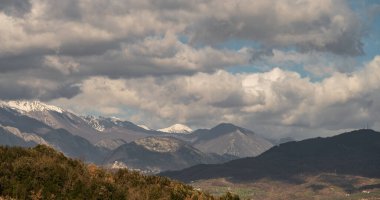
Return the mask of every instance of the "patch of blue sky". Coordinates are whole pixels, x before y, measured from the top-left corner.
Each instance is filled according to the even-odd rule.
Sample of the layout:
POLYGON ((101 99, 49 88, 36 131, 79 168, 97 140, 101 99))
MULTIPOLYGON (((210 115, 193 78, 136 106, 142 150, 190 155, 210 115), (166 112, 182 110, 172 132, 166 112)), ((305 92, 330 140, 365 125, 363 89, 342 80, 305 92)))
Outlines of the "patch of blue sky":
POLYGON ((225 49, 235 50, 239 50, 245 47, 255 49, 262 49, 261 45, 259 42, 252 40, 251 40, 232 39, 231 39, 219 44, 216 44, 215 46, 216 48, 225 49))
POLYGON ((370 27, 369 34, 365 37, 363 38, 362 43, 363 41, 363 46, 364 54, 358 57, 357 59, 362 62, 366 62, 372 60, 375 56, 380 55, 380 37, 379 39, 380 33, 380 12, 376 17, 374 21, 372 22, 372 26, 370 27))
POLYGON ((189 42, 189 37, 188 36, 181 34, 183 35, 179 35, 178 38, 178 39, 181 43, 186 44, 189 42))
POLYGON ((297 73, 303 78, 308 78, 312 81, 319 81, 326 77, 316 76, 314 75, 305 69, 304 65, 299 63, 293 63, 295 64, 284 66, 283 64, 282 66, 273 64, 265 63, 261 63, 263 64, 257 63, 259 64, 254 64, 242 66, 233 66, 227 69, 228 72, 232 74, 243 74, 262 73, 267 72, 277 67, 287 71, 293 71, 297 73))
POLYGON ((358 15, 362 19, 363 25, 367 30, 366 34, 362 39, 364 54, 356 57, 356 60, 361 63, 365 63, 371 61, 375 56, 380 55, 380 37, 379 39, 380 31, 380 0, 360 0, 362 1, 354 0, 347 1, 350 6, 358 15))
MULTIPOLYGON (((363 48, 364 54, 357 56, 349 57, 345 56, 333 55, 326 54, 325 59, 333 64, 340 65, 349 63, 342 62, 342 60, 350 60, 355 62, 349 64, 356 66, 346 66, 348 74, 351 70, 356 70, 362 67, 367 63, 374 59, 375 56, 380 56, 380 6, 380 1, 376 0, 367 0, 359 1, 355 0, 353 1, 349 1, 349 4, 362 20, 366 29, 366 35, 364 35, 361 41, 363 44, 363 48)), ((232 66, 227 70, 231 73, 256 73, 268 71, 275 67, 279 67, 285 70, 295 71, 303 77, 309 77, 313 82, 322 80, 329 76, 316 76, 304 68, 309 63, 291 63, 273 64, 262 62, 255 62, 251 64, 243 66, 232 66)), ((255 49, 260 50, 260 44, 250 41, 232 41, 232 40, 224 44, 226 48, 235 49, 240 49, 245 43, 247 47, 251 46, 255 49)), ((286 48, 281 48, 282 51, 294 51, 295 47, 288 47, 286 48)), ((340 66, 342 70, 343 66, 340 66)))
POLYGON ((138 109, 133 107, 125 106, 123 106, 118 108, 121 109, 121 112, 118 112, 121 114, 117 114, 114 116, 122 119, 130 119, 134 116, 138 114, 140 114, 138 113, 142 111, 138 109))

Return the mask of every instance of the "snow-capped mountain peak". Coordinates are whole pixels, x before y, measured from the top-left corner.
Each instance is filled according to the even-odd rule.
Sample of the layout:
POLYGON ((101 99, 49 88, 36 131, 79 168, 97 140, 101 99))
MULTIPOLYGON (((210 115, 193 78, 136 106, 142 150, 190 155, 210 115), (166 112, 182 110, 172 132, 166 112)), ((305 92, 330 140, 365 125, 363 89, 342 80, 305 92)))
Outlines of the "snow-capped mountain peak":
POLYGON ((166 128, 160 129, 157 130, 159 131, 169 133, 178 133, 187 134, 192 132, 193 130, 187 126, 182 124, 175 124, 171 126, 166 128))
POLYGON ((58 107, 51 105, 46 104, 39 101, 32 101, 20 100, 17 100, 13 101, 2 101, 0 102, 0 106, 4 107, 8 107, 15 110, 19 111, 24 112, 43 111, 54 111, 59 113, 63 113, 64 110, 58 107))

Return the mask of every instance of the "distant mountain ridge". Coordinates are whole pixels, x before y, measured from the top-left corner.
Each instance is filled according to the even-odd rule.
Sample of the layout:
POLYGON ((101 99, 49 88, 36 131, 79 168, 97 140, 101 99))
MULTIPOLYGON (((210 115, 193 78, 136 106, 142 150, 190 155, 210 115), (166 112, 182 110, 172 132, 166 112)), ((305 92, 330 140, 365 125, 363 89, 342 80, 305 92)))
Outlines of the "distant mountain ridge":
POLYGON ((178 139, 171 137, 148 137, 146 138, 140 139, 133 142, 122 145, 110 153, 106 158, 106 163, 114 163, 116 162, 125 164, 133 168, 145 171, 157 172, 166 170, 181 169, 185 168, 187 166, 192 166, 199 163, 210 164, 225 162, 236 158, 237 157, 225 156, 221 156, 214 154, 207 154, 202 152, 188 144, 178 139))
POLYGON ((191 181, 203 179, 226 178, 236 181, 252 181, 264 178, 292 180, 296 176, 301 174, 332 173, 370 177, 380 177, 380 133, 372 130, 365 129, 344 133, 336 136, 325 138, 316 138, 295 142, 289 142, 276 146, 256 157, 244 158, 231 161, 223 164, 211 165, 199 165, 179 171, 161 173, 161 175, 184 181, 191 181))
POLYGON ((256 156, 267 150, 273 146, 270 142, 262 138, 257 135, 252 131, 237 126, 229 123, 222 123, 209 130, 205 129, 199 130, 193 134, 199 135, 196 140, 192 142, 193 146, 204 152, 215 153, 221 155, 228 155, 240 157, 249 157, 256 156))
MULTIPOLYGON (((204 135, 201 130, 193 131, 187 126, 178 124, 162 131, 151 130, 137 125, 131 122, 111 117, 81 116, 61 108, 36 101, 0 101, 0 145, 31 147, 40 144, 48 145, 64 153, 68 156, 107 166, 116 162, 129 167, 145 169, 152 168, 156 171, 180 169, 203 163, 220 163, 241 157, 257 155, 265 150, 261 148, 262 143, 267 145, 267 141, 263 140, 251 131, 229 124, 233 129, 219 129, 223 124, 210 129, 204 129, 204 135), (216 150, 211 146, 203 145, 218 141, 228 142, 228 140, 234 141, 232 147, 240 146, 245 148, 232 148, 234 151, 222 151, 216 150), (244 141, 250 141, 257 140, 252 146, 244 145, 244 141), (174 146, 164 144, 174 143, 174 146), (255 148, 261 149, 257 152, 255 148), (146 158, 154 159, 148 161, 146 158), (135 155, 130 154, 135 151, 135 155), (241 141, 243 145, 239 145, 241 141)), ((229 145, 225 146, 231 149, 229 145)))

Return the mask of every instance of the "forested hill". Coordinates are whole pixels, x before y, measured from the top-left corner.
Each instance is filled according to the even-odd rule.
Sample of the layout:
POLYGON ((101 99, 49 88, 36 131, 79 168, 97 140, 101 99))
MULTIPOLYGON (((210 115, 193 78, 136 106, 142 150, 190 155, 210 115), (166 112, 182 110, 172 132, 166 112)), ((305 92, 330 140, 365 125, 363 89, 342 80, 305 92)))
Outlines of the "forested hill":
POLYGON ((33 148, 5 147, 0 147, 0 199, 106 199, 210 199, 238 199, 238 197, 230 194, 217 198, 199 191, 195 190, 190 186, 169 179, 164 177, 142 175, 136 172, 132 172, 124 169, 114 172, 107 171, 94 165, 88 165, 78 160, 69 159, 62 154, 47 146, 39 145, 33 148))
POLYGON ((290 142, 278 145, 258 156, 234 160, 226 163, 214 165, 199 165, 179 171, 161 173, 161 175, 184 181, 191 181, 218 178, 228 178, 237 181, 248 181, 252 182, 264 178, 279 179, 288 181, 301 174, 317 175, 324 173, 331 173, 345 175, 351 175, 372 178, 380 178, 380 133, 373 130, 364 129, 343 133, 332 137, 322 138, 314 138, 295 142, 290 142))

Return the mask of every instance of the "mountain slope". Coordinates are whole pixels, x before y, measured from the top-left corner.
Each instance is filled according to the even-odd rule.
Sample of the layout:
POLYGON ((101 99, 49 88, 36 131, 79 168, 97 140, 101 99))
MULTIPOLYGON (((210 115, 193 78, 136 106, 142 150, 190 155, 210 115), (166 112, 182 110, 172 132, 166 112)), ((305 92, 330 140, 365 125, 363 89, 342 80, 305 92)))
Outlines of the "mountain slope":
POLYGON ((20 136, 13 133, 6 128, 1 126, 0 129, 0 145, 11 146, 12 146, 31 147, 37 145, 35 144, 38 144, 33 141, 29 141, 25 140, 22 136, 20 138, 20 136))
POLYGON ((17 128, 22 132, 35 133, 43 133, 53 129, 64 129, 72 134, 84 138, 93 144, 108 148, 111 150, 127 142, 129 142, 152 135, 158 134, 154 131, 147 130, 127 121, 123 121, 115 118, 97 117, 90 117, 92 116, 83 117, 55 106, 50 105, 37 101, 7 101, 9 102, 0 101, 0 124, 4 126, 9 126, 17 128), (120 141, 126 141, 123 143, 120 141))
POLYGON ((35 134, 31 133, 20 132, 20 130, 16 128, 7 126, 3 127, 5 126, 0 125, 0 131, 2 132, 0 143, 2 145, 6 145, 10 146, 14 145, 21 146, 27 146, 27 147, 36 145, 37 144, 49 145, 47 141, 41 137, 35 134))
POLYGON ((57 129, 40 136, 43 138, 53 147, 58 150, 62 152, 67 156, 98 164, 103 164, 104 158, 108 151, 102 148, 100 148, 94 145, 87 140, 79 136, 72 134, 64 129, 57 129))
POLYGON ((23 132, 36 133, 34 132, 44 133, 52 129, 53 128, 49 126, 42 122, 31 117, 18 112, 12 108, 0 106, 0 124, 3 126, 15 127, 21 131, 22 132, 23 132))
MULTIPOLYGON (((52 111, 41 105, 36 108, 32 108, 31 105, 35 105, 35 101, 34 103, 25 105, 25 110, 16 110, 19 109, 8 106, 0 105, 0 144, 12 146, 17 146, 30 147, 38 144, 42 144, 51 146, 71 157, 83 159, 87 161, 87 162, 102 163, 106 150, 97 147, 83 137, 73 134, 65 129, 56 129, 38 120, 33 114, 47 114, 55 115, 59 117, 66 116, 64 111, 60 112, 56 112, 56 108, 52 111)), ((47 108, 51 108, 48 105, 47 108)))
POLYGON ((356 175, 370 177, 380 177, 380 133, 372 130, 358 130, 327 138, 317 138, 305 140, 297 142, 289 142, 274 147, 257 157, 240 159, 217 165, 199 165, 181 171, 162 173, 164 175, 181 180, 188 181, 201 179, 205 179, 225 177, 238 181, 251 181, 263 178, 284 179, 290 180, 295 176, 301 174, 335 173, 339 174, 356 175))
POLYGON ((88 116, 84 117, 58 107, 50 105, 37 101, 0 101, 0 125, 1 129, 0 144, 15 146, 33 146, 39 144, 49 145, 71 157, 83 159, 88 162, 107 165, 112 164, 116 161, 123 162, 133 168, 158 170, 179 169, 202 163, 219 163, 246 156, 255 156, 267 148, 266 143, 251 131, 229 124, 222 124, 210 130, 192 132, 190 128, 184 125, 177 124, 162 131, 148 130, 133 123, 112 117, 98 117, 88 116), (169 141, 178 146, 175 151, 161 152, 156 148, 151 148, 148 144, 156 144, 160 146, 167 137, 173 137, 169 141), (154 141, 145 138, 155 137, 154 141), (123 150, 117 148, 125 145, 123 150), (133 156, 131 152, 135 152, 133 156))
POLYGON ((167 170, 181 169, 198 164, 205 163, 218 163, 230 160, 234 157, 227 157, 210 154, 206 154, 194 148, 180 140, 170 137, 150 137, 142 139, 121 146, 113 151, 111 153, 106 159, 106 163, 123 163, 130 168, 140 169, 145 171, 156 172, 167 170))
POLYGON ((238 157, 247 157, 256 156, 267 150, 272 147, 272 144, 268 141, 249 130, 236 126, 232 124, 223 123, 209 130, 199 130, 194 133, 198 135, 196 140, 193 143, 194 147, 204 152, 215 153, 221 155, 230 155, 238 157))

